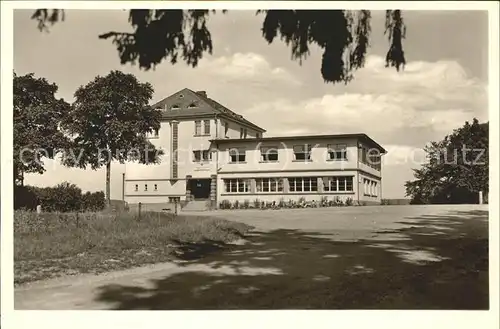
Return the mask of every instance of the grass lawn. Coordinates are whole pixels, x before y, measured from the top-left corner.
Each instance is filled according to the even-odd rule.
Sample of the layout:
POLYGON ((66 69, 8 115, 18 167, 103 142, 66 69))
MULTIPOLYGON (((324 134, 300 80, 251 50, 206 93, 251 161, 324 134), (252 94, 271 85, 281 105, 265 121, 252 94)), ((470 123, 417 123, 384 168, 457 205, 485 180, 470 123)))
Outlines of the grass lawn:
POLYGON ((144 213, 139 220, 134 214, 74 213, 47 213, 39 215, 32 212, 15 211, 14 220, 14 283, 19 284, 64 275, 86 273, 99 273, 172 260, 176 254, 185 245, 210 245, 220 247, 243 236, 251 227, 245 224, 203 217, 152 213, 144 213))

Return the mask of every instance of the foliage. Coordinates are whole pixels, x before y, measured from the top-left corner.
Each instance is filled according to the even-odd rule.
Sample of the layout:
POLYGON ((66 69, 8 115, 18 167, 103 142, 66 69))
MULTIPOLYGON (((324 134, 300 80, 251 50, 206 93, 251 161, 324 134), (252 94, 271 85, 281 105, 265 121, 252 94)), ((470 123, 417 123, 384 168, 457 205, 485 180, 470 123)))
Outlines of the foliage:
POLYGON ((104 192, 87 192, 83 195, 80 188, 73 184, 65 182, 52 187, 43 187, 45 188, 30 186, 15 186, 14 209, 18 209, 35 210, 37 205, 41 205, 43 212, 61 212, 84 211, 99 211, 104 209, 104 192))
POLYGON ((98 76, 86 85, 79 88, 75 93, 76 99, 62 123, 62 128, 72 136, 72 148, 64 154, 63 163, 68 166, 96 169, 106 165, 106 189, 107 203, 110 203, 110 165, 113 160, 122 163, 126 161, 138 161, 144 164, 159 163, 159 157, 163 152, 159 150, 146 138, 146 134, 160 128, 161 111, 152 108, 148 105, 153 93, 153 87, 148 83, 140 83, 134 75, 123 73, 119 71, 112 71, 105 77, 98 76))
MULTIPOLYGON (((265 16, 261 29, 263 38, 270 44, 279 36, 280 40, 291 47, 292 59, 302 62, 309 54, 310 46, 319 46, 323 51, 321 73, 325 82, 349 82, 353 77, 353 72, 364 65, 371 32, 371 10, 260 10, 256 12, 265 16)), ((204 53, 212 54, 213 48, 212 37, 207 25, 210 14, 215 14, 215 10, 164 10, 134 9, 129 11, 129 22, 134 32, 109 32, 101 34, 99 38, 112 40, 118 51, 121 64, 134 63, 138 62, 140 68, 148 70, 165 60, 169 60, 174 65, 180 57, 189 65, 196 67, 204 53)), ((389 49, 386 56, 386 66, 394 67, 398 70, 405 65, 405 60, 402 41, 405 37, 406 29, 400 10, 386 10, 385 32, 389 40, 389 49)), ((60 19, 64 19, 63 10, 37 9, 31 18, 38 21, 39 30, 47 30, 47 23, 52 25, 60 19)))
POLYGON ((82 195, 82 209, 84 209, 84 211, 88 211, 95 212, 103 210, 105 207, 105 195, 103 191, 93 192, 94 193, 87 191, 86 193, 82 195))
POLYGON ((39 201, 37 193, 37 188, 31 186, 27 186, 15 185, 14 188, 14 209, 35 210, 37 205, 39 204, 39 201))
POLYGON ((406 195, 411 197, 411 204, 442 203, 477 203, 478 191, 489 191, 489 160, 488 155, 489 123, 481 123, 474 117, 472 124, 466 122, 463 127, 455 130, 441 141, 437 142, 432 142, 424 148, 429 161, 420 168, 413 170, 416 180, 406 182, 406 195))
POLYGON ((13 84, 13 103, 14 107, 13 116, 13 151, 14 183, 22 186, 24 173, 44 173, 43 158, 53 159, 59 151, 67 146, 68 140, 59 129, 59 125, 63 117, 69 110, 69 104, 62 99, 57 99, 55 95, 58 89, 57 84, 49 83, 46 79, 35 77, 33 73, 19 76, 14 71, 13 84))
POLYGON ((236 199, 233 203, 229 200, 222 200, 219 204, 219 209, 223 210, 238 209, 260 209, 264 210, 269 209, 283 209, 306 208, 327 207, 350 206, 354 205, 353 199, 349 197, 343 201, 339 196, 329 200, 327 196, 322 196, 319 201, 314 200, 308 201, 303 197, 300 197, 297 201, 291 200, 286 201, 282 198, 278 201, 260 201, 259 199, 255 199, 252 206, 249 200, 246 200, 242 203, 236 199))

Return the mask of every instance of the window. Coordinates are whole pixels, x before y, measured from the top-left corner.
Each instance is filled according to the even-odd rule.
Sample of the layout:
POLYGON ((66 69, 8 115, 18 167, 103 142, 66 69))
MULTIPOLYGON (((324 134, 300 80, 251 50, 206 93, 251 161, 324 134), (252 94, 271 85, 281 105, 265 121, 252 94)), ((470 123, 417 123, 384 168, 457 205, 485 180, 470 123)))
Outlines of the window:
POLYGON ((290 192, 313 192, 317 191, 317 177, 302 177, 304 178, 298 177, 299 178, 295 177, 291 178, 288 178, 289 184, 290 192))
POLYGON ((200 134, 201 136, 201 121, 197 120, 196 122, 195 120, 195 135, 199 136, 200 134))
POLYGON ((378 195, 377 187, 377 183, 376 181, 372 181, 371 184, 371 195, 375 197, 378 195))
POLYGON ((206 135, 210 135, 210 120, 204 120, 204 134, 206 135))
POLYGON ((256 133, 256 138, 261 138, 261 134, 260 133, 256 133))
POLYGON ((193 161, 196 162, 201 162, 210 161, 211 159, 211 154, 210 150, 196 150, 194 151, 193 152, 193 161))
POLYGON ((135 191, 138 191, 138 184, 135 184, 135 191))
POLYGON ((228 136, 229 126, 228 122, 224 122, 224 135, 227 139, 228 136))
POLYGON ((148 186, 149 185, 145 184, 144 191, 148 191, 148 186))
POLYGON ((345 144, 331 144, 327 146, 328 150, 328 160, 347 160, 347 145, 345 144))
POLYGON ((247 179, 226 179, 224 180, 225 192, 228 193, 246 193, 250 191, 250 181, 247 179))
POLYGON ((158 188, 157 184, 154 184, 154 191, 157 191, 158 189, 158 188))
POLYGON ((246 160, 246 151, 243 149, 231 149, 230 151, 229 149, 230 162, 232 163, 245 162, 246 160))
POLYGON ((278 149, 275 147, 262 147, 261 150, 261 157, 263 162, 277 162, 278 160, 278 149))
POLYGON ((353 191, 353 176, 337 176, 333 177, 326 177, 323 179, 324 191, 329 192, 348 192, 353 191))
POLYGON ((368 166, 380 171, 381 167, 381 155, 379 150, 374 149, 370 149, 367 153, 367 162, 368 166))
POLYGON ((305 144, 307 145, 297 145, 293 147, 295 159, 297 161, 307 161, 311 160, 311 150, 312 146, 309 144, 305 144))
POLYGON ((180 197, 170 197, 168 198, 170 203, 179 203, 180 201, 180 197))
POLYGON ((371 181, 368 179, 364 179, 364 194, 366 195, 370 195, 371 191, 370 190, 371 186, 369 185, 371 185, 371 181))
POLYGON ((256 179, 256 188, 257 192, 282 192, 283 190, 283 179, 279 178, 264 178, 260 179, 256 179))

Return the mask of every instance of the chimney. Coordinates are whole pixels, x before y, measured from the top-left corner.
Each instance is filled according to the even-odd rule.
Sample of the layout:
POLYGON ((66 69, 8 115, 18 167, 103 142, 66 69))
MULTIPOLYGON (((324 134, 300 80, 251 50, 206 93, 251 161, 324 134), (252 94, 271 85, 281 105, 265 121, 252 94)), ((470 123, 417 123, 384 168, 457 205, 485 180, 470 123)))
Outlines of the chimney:
POLYGON ((207 96, 207 95, 206 91, 196 91, 196 93, 206 98, 207 96))

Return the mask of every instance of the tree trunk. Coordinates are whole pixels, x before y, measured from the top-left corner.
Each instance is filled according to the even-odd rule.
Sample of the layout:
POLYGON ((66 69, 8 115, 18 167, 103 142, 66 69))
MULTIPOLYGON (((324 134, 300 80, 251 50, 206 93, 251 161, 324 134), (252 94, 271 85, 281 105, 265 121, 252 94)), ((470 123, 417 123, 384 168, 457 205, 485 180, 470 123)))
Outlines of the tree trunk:
POLYGON ((106 167, 106 207, 109 209, 111 205, 110 198, 110 177, 111 165, 111 161, 108 161, 106 167))

